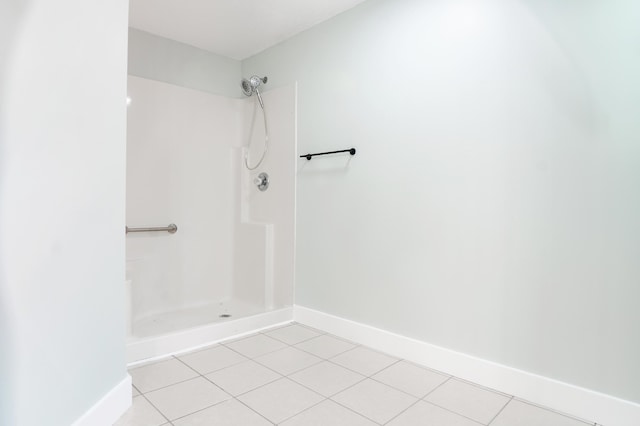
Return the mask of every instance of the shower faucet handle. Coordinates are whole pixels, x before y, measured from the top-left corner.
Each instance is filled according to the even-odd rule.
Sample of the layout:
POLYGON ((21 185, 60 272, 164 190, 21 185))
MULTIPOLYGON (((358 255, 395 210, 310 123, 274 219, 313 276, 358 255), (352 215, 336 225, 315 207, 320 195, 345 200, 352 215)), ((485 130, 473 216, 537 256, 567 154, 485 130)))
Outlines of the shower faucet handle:
POLYGON ((256 176, 253 180, 254 184, 258 187, 259 190, 263 192, 266 191, 269 186, 269 177, 267 173, 263 172, 256 176))

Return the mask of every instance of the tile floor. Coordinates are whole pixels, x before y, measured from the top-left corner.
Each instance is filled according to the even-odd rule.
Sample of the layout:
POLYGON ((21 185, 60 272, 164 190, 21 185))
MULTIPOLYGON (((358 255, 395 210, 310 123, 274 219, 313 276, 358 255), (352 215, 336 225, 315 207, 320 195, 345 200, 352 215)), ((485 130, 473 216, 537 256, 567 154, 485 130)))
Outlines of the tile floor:
POLYGON ((511 396, 478 386, 338 338, 315 329, 293 323, 286 326, 268 330, 241 339, 229 341, 193 352, 131 369, 134 396, 132 408, 120 418, 115 426, 201 426, 208 425, 243 426, 281 425, 286 426, 367 426, 379 425, 400 426, 583 426, 591 424, 529 404, 511 396))

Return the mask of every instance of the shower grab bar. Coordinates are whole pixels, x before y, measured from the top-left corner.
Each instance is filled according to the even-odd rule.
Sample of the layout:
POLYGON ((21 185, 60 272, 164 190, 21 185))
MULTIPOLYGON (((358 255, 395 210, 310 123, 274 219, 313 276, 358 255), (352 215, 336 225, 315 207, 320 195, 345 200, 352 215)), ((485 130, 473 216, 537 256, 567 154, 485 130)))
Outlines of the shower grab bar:
POLYGON ((131 228, 125 225, 125 234, 131 233, 140 232, 167 232, 173 234, 177 232, 178 228, 175 224, 172 223, 165 227, 157 227, 135 228, 131 228))
POLYGON ((302 155, 301 154, 300 158, 307 158, 305 159, 310 160, 315 156, 319 156, 323 155, 341 153, 345 152, 349 152, 352 156, 356 154, 356 150, 355 148, 352 148, 348 149, 342 150, 327 152, 318 153, 302 155))

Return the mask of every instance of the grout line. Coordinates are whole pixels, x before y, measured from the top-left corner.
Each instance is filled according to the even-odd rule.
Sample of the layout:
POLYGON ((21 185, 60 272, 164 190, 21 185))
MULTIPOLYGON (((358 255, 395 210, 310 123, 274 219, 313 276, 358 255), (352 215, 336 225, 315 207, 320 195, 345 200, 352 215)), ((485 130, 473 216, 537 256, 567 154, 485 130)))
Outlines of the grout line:
POLYGON ((416 396, 407 392, 408 391, 403 390, 392 385, 388 384, 376 379, 373 377, 367 377, 371 380, 375 382, 388 387, 404 394, 410 396, 419 400, 422 400, 423 397, 416 396))
POLYGON ((431 401, 421 400, 424 402, 435 406, 451 413, 464 418, 480 425, 489 426, 477 420, 445 407, 435 403, 431 401))
POLYGON ((190 381, 198 378, 198 376, 194 377, 193 377, 183 380, 181 380, 177 382, 157 388, 150 390, 146 392, 140 392, 140 395, 144 395, 158 391, 172 386, 190 381))
MULTIPOLYGON (((369 375, 363 373, 338 363, 338 362, 333 361, 333 357, 329 359, 326 359, 326 361, 338 366, 346 369, 350 371, 358 374, 367 378, 369 378, 383 370, 387 368, 388 367, 385 367, 379 370, 377 370, 369 375)), ((402 360, 398 360, 389 365, 390 366, 397 363, 398 362, 402 360)), ((354 348, 350 350, 353 350, 357 348, 354 348)), ((347 350, 345 353, 348 352, 347 350)), ((338 356, 337 354, 336 357, 338 356)))
MULTIPOLYGON (((286 376, 279 372, 257 361, 256 362, 256 358, 261 357, 261 356, 276 352, 277 351, 272 351, 274 352, 269 352, 259 356, 252 358, 248 358, 248 360, 253 362, 272 371, 282 377, 286 377, 286 376)), ((228 348, 230 349, 242 355, 241 353, 237 351, 232 348, 228 348)), ((286 348, 282 348, 278 350, 285 349, 286 348)), ((206 374, 210 374, 212 373, 208 373, 206 374)), ((219 370, 217 371, 222 371, 220 370, 219 370)))
POLYGON ((202 374, 189 365, 185 362, 179 358, 174 356, 173 358, 187 367, 194 372, 200 376, 204 376, 202 374))
POLYGON ((285 376, 284 379, 286 379, 295 384, 301 386, 310 391, 318 395, 324 399, 328 399, 328 398, 316 391, 303 384, 299 383, 294 380, 290 378, 285 376))
MULTIPOLYGON (((352 384, 328 396, 325 396, 321 394, 320 395, 326 398, 326 399, 330 399, 339 394, 363 382, 369 378, 367 377, 363 377, 363 378, 352 384)), ((306 385, 298 382, 294 379, 291 378, 289 379, 293 381, 308 389, 312 390, 318 394, 320 393, 310 388, 306 385)))
POLYGON ((384 423, 385 425, 389 423, 407 411, 416 405, 420 402, 424 402, 420 399, 418 399, 408 407, 396 415, 394 416, 386 422, 384 423))
POLYGON ((316 335, 309 337, 303 338, 303 340, 297 341, 294 343, 289 343, 289 342, 275 336, 274 336, 267 334, 275 330, 270 330, 272 331, 260 333, 270 338, 275 339, 290 346, 295 347, 295 345, 314 339, 321 336, 323 335, 318 333, 316 335))
POLYGON ((426 370, 430 372, 438 374, 442 376, 450 377, 454 377, 450 374, 448 374, 442 371, 434 369, 424 365, 411 361, 405 359, 404 361, 409 364, 416 367, 426 370))
POLYGON ((377 425, 381 425, 381 423, 370 418, 362 413, 358 412, 351 408, 347 406, 346 406, 342 403, 331 398, 329 398, 331 401, 350 411, 355 413, 364 418, 376 424, 377 425))
POLYGON ((235 400, 249 409, 258 415, 263 418, 270 423, 270 424, 275 425, 276 423, 267 418, 259 412, 246 404, 242 401, 235 397, 234 398, 235 400))
POLYGON ((433 389, 426 394, 426 395, 421 398, 423 400, 425 400, 425 398, 438 389, 451 380, 452 380, 453 377, 450 376, 449 378, 441 383, 433 389))
POLYGON ((301 411, 286 418, 279 422, 281 424, 315 407, 323 403, 329 399, 325 397, 325 398, 318 402, 306 408, 301 411))
POLYGON ((170 419, 156 406, 145 396, 147 395, 142 395, 152 407, 166 419, 168 423, 172 425, 172 423, 170 419))
POLYGON ((418 399, 421 400, 441 386, 452 378, 451 376, 443 376, 444 380, 435 387, 422 396, 417 396, 410 393, 391 384, 382 381, 374 377, 391 367, 402 362, 409 362, 401 358, 400 360, 392 364, 369 377, 372 380, 396 390, 418 399))
MULTIPOLYGON (((261 334, 261 333, 242 339, 231 342, 228 344, 224 344, 225 347, 247 358, 252 360, 259 357, 281 350, 286 348, 285 347, 281 347, 261 354, 253 357, 251 357, 231 347, 227 346, 228 345, 239 342, 243 340, 255 337, 261 334)), ((285 345, 290 347, 293 345, 281 341, 266 335, 262 336, 277 342, 285 345)))
MULTIPOLYGON (((259 362, 254 358, 249 360, 275 373, 280 377, 269 382, 247 391, 237 395, 233 397, 245 405, 239 398, 240 397, 264 387, 273 383, 279 380, 285 379, 297 385, 301 386, 310 391, 318 395, 323 398, 323 399, 317 403, 320 403, 324 401, 328 398, 314 390, 305 385, 294 380, 289 377, 287 377, 305 369, 319 364, 325 360, 320 359, 320 361, 312 365, 293 372, 288 375, 284 375, 270 367, 259 362)), ((209 379, 205 377, 205 378, 215 384, 209 379)), ((283 421, 287 420, 288 418, 284 420, 283 421)), ((313 404, 316 405, 318 404, 313 404)), ((307 409, 303 410, 304 411, 307 409)))
POLYGON ((513 397, 512 396, 509 400, 487 424, 487 425, 491 425, 496 419, 505 409, 511 402, 513 399, 513 397))
MULTIPOLYGON (((200 377, 208 381, 221 390, 231 398, 224 400, 203 408, 179 417, 173 420, 177 420, 195 413, 199 412, 217 405, 227 401, 234 398, 232 395, 225 391, 217 385, 209 380, 202 374, 197 371, 186 363, 177 357, 175 356, 171 356, 178 361, 186 366, 197 374, 199 375, 196 377, 161 388, 162 389, 181 383, 187 382, 187 381, 196 379, 200 377)), ((173 425, 172 421, 167 418, 156 406, 152 404, 146 396, 144 397, 168 420, 171 425, 173 425)))
MULTIPOLYGON (((288 346, 281 348, 251 358, 244 354, 233 348, 227 347, 229 349, 260 365, 278 374, 283 377, 286 377, 293 374, 319 364, 326 360, 316 355, 295 347, 295 344, 290 344, 286 342, 278 340, 277 338, 269 336, 265 334, 265 337, 271 338, 288 346), (299 351, 304 352, 313 356, 319 360, 310 365, 301 368, 292 372, 285 374, 278 371, 259 361, 258 358, 271 354, 275 353, 282 350, 287 349, 287 347, 295 349, 299 351)), ((309 340, 320 336, 315 336, 308 339, 309 340)), ((306 340, 303 341, 299 343, 306 341, 306 340)), ((216 371, 223 370, 221 369, 216 371)), ((207 374, 214 373, 212 372, 207 374)), ((281 327, 283 328, 287 326, 281 327)))
MULTIPOLYGON (((354 345, 354 347, 346 349, 335 354, 327 358, 321 356, 317 354, 303 348, 297 346, 298 344, 292 346, 299 350, 303 351, 325 360, 329 360, 330 359, 338 356, 351 350, 356 348, 357 347, 355 343, 348 342, 346 343, 350 343, 354 345)), ((304 341, 307 342, 316 338, 321 337, 322 336, 318 336, 310 340, 304 341)), ((305 342, 300 342, 300 343, 304 343, 305 342)))
POLYGON ((286 378, 287 377, 280 375, 282 376, 278 378, 267 383, 265 383, 247 391, 241 393, 235 396, 235 398, 239 399, 241 397, 247 395, 247 394, 262 388, 275 382, 286 378))
MULTIPOLYGON (((280 373, 278 373, 284 376, 284 377, 288 377, 292 375, 312 367, 315 366, 319 365, 321 363, 325 361, 321 359, 320 360, 302 368, 296 370, 286 374, 280 373)), ((267 368, 269 368, 269 367, 259 362, 260 361, 254 361, 256 362, 263 366, 267 368)))
POLYGON ((208 406, 189 413, 179 417, 173 419, 173 421, 182 419, 189 416, 200 412, 224 403, 234 399, 232 395, 231 398, 223 400, 208 406))
MULTIPOLYGON (((136 391, 138 393, 137 395, 133 395, 133 391, 132 394, 132 398, 134 398, 138 396, 142 395, 142 391, 141 393, 140 391, 132 382, 132 389, 136 391)), ((132 377, 132 381, 133 383, 133 379, 132 377)))
POLYGON ((393 385, 383 382, 380 380, 375 378, 374 376, 391 367, 399 363, 405 361, 401 359, 385 368, 370 376, 368 378, 378 383, 386 386, 403 393, 414 398, 417 398, 418 400, 422 400, 428 395, 434 391, 445 383, 451 379, 451 377, 449 377, 426 394, 422 397, 414 395, 408 392, 393 385))
MULTIPOLYGON (((262 355, 261 355, 254 358, 249 358, 249 361, 251 361, 267 369, 272 371, 282 377, 286 377, 285 375, 277 371, 272 368, 265 365, 257 361, 256 362, 256 358, 260 358, 262 355)), ((263 355, 268 355, 269 354, 265 354, 263 355)), ((268 353, 272 353, 274 352, 270 352, 268 353)), ((206 373, 209 374, 211 373, 206 373)))
POLYGON ((401 359, 399 359, 395 362, 394 362, 383 368, 377 372, 372 374, 370 377, 374 377, 373 376, 378 374, 401 362, 404 361, 401 359))
MULTIPOLYGON (((249 358, 241 354, 236 351, 234 351, 230 348, 225 347, 223 348, 229 350, 239 355, 243 358, 242 360, 235 362, 224 367, 213 370, 205 373, 201 373, 193 367, 186 361, 182 359, 182 357, 201 352, 200 350, 178 356, 173 356, 177 359, 184 364, 188 366, 188 367, 202 375, 209 374, 219 371, 232 366, 237 365, 243 362, 246 362, 249 358)), ((205 350, 214 349, 212 348, 204 349, 205 350)))
MULTIPOLYGON (((272 370, 267 367, 264 367, 277 374, 280 376, 276 378, 258 386, 241 393, 234 395, 227 391, 219 385, 212 380, 205 376, 203 376, 204 378, 218 387, 222 389, 227 393, 231 395, 232 395, 232 397, 237 399, 240 396, 246 395, 246 394, 265 386, 286 377, 283 375, 272 370)), ((256 362, 252 360, 251 360, 249 361, 256 362)))
MULTIPOLYGON (((239 397, 243 396, 249 393, 264 387, 277 381, 285 379, 310 391, 318 395, 322 398, 318 403, 313 405, 314 406, 328 399, 328 398, 314 390, 286 376, 281 375, 281 373, 277 373, 282 376, 281 377, 268 383, 266 383, 253 389, 238 395, 239 396, 235 397, 239 401, 250 408, 250 407, 239 399, 239 397)), ((281 423, 305 411, 312 407, 308 407, 302 411, 287 418, 281 421, 281 423)), ((265 367, 275 372, 276 371, 269 368, 265 366, 265 367)), ((271 422, 268 418, 267 420, 271 422)))
MULTIPOLYGON (((378 374, 386 369, 403 361, 402 359, 398 359, 398 360, 378 371, 373 373, 369 376, 365 376, 360 373, 357 373, 365 377, 356 383, 340 391, 335 393, 329 397, 332 401, 348 409, 353 412, 374 422, 380 425, 380 423, 371 419, 363 414, 345 406, 339 402, 332 399, 335 396, 350 389, 367 380, 370 380, 387 387, 400 392, 415 399, 415 401, 395 416, 388 420, 385 424, 389 422, 416 404, 421 401, 421 398, 410 394, 400 389, 394 387, 385 383, 376 380, 373 376, 378 374)), ((345 369, 347 367, 341 366, 345 369)))
POLYGON ((452 376, 454 379, 463 383, 473 386, 482 390, 488 391, 497 394, 501 395, 508 398, 512 398, 515 396, 497 390, 495 389, 480 385, 480 384, 467 380, 454 376, 452 376))

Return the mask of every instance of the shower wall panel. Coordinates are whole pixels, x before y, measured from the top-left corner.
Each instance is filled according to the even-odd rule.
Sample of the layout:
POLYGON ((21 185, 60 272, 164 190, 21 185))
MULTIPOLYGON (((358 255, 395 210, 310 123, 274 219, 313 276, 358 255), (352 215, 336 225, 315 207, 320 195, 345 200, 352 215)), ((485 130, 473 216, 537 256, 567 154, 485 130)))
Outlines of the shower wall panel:
MULTIPOLYGON (((266 108, 269 136, 268 151, 262 164, 251 172, 242 166, 239 174, 241 185, 240 216, 242 225, 236 243, 236 284, 233 295, 242 299, 255 298, 257 294, 263 294, 267 310, 290 306, 293 302, 295 242, 296 120, 297 88, 294 84, 265 91, 262 95, 266 108), (260 192, 252 181, 262 172, 269 174, 270 186, 266 191, 260 192), (264 268, 264 283, 258 283, 253 276, 257 265, 264 268)), ((262 155, 265 140, 263 116, 253 97, 244 101, 242 115, 243 123, 241 141, 245 150, 250 140, 249 162, 251 166, 255 165, 262 155), (253 121, 254 108, 256 115, 253 121)), ((239 158, 236 164, 241 164, 244 158, 239 158)))
POLYGON ((132 227, 165 226, 175 222, 179 231, 173 235, 165 232, 129 234, 127 238, 127 273, 130 284, 134 320, 158 313, 189 308, 216 302, 223 302, 230 298, 232 285, 234 227, 237 186, 232 163, 233 147, 240 139, 241 101, 158 82, 130 76, 128 93, 131 100, 128 109, 127 197, 127 226, 132 227))

